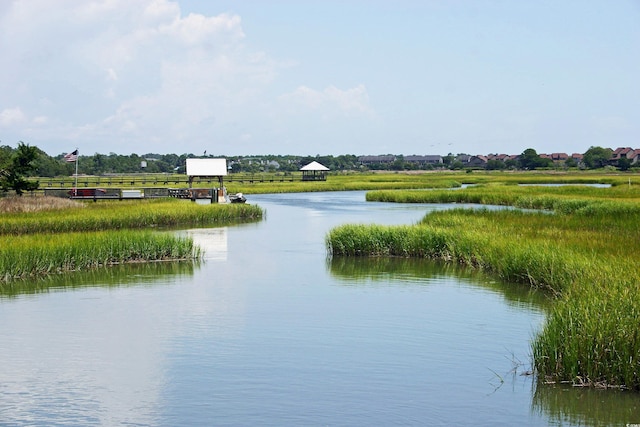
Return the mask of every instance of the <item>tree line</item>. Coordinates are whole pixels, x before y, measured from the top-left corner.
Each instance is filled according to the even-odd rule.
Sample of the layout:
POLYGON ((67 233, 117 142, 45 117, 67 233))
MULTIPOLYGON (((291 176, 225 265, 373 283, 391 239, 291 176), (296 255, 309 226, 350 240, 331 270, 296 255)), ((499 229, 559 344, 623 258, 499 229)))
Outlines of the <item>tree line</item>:
MULTIPOLYGON (((407 170, 440 168, 453 170, 467 168, 465 164, 458 160, 458 156, 451 154, 443 157, 443 163, 439 165, 418 165, 404 160, 403 156, 397 156, 393 162, 386 164, 373 164, 365 166, 360 163, 357 155, 321 156, 270 155, 248 156, 197 156, 193 154, 159 154, 155 153, 122 155, 114 153, 104 154, 96 153, 92 155, 79 155, 77 161, 77 174, 96 175, 150 173, 185 174, 186 158, 225 157, 232 173, 250 173, 273 172, 289 173, 298 171, 301 167, 313 161, 317 161, 333 171, 372 170, 407 170)), ((26 178, 35 177, 52 177, 70 176, 76 173, 76 163, 66 161, 64 153, 52 157, 37 147, 19 142, 16 148, 5 145, 0 146, 0 187, 2 191, 14 190, 18 194, 38 188, 38 183, 26 178)), ((540 157, 534 149, 529 148, 516 158, 503 161, 490 159, 484 168, 492 170, 507 169, 531 170, 555 167, 551 159, 540 157)), ((626 158, 618 159, 615 165, 611 163, 612 149, 592 146, 584 155, 581 165, 570 158, 563 166, 595 169, 611 165, 625 171, 634 165, 626 158)))

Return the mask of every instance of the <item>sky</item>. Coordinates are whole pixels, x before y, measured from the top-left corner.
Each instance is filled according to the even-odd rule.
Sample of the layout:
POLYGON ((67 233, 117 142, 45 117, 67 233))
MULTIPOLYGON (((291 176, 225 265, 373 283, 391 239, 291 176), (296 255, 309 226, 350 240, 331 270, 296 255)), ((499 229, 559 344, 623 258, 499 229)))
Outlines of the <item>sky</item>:
POLYGON ((212 155, 332 155, 519 154, 531 147, 539 153, 583 153, 592 146, 640 148, 640 0, 154 0, 0 0, 0 145, 16 146, 20 140, 55 155, 78 149, 81 155, 146 153, 212 155))

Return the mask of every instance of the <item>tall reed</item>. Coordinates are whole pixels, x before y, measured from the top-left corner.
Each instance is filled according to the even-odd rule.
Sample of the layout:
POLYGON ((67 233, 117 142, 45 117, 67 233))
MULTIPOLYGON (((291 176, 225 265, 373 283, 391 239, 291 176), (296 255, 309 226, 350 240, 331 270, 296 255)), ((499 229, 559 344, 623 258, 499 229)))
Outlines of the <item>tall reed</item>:
POLYGON ((117 232, 106 231, 100 232, 68 233, 52 235, 44 234, 37 234, 17 236, 4 236, 0 250, 0 280, 6 281, 20 278, 41 276, 46 274, 84 270, 97 267, 130 262, 171 260, 180 259, 191 259, 200 257, 200 250, 189 237, 180 237, 167 233, 155 232, 147 230, 121 230, 117 232))
POLYGON ((163 200, 105 201, 84 204, 82 209, 78 209, 76 204, 56 209, 49 209, 27 212, 7 212, 0 214, 0 281, 8 281, 28 277, 42 276, 47 274, 81 270, 120 263, 198 258, 200 253, 191 240, 160 232, 152 232, 151 229, 183 225, 198 226, 222 224, 259 219, 264 214, 260 207, 248 204, 214 205, 200 205, 187 201, 174 199, 163 200))
POLYGON ((0 224, 0 234, 21 234, 39 232, 54 232, 95 231, 108 229, 162 227, 182 225, 204 225, 223 224, 236 221, 261 219, 263 212, 259 206, 248 204, 215 204, 201 205, 178 199, 161 199, 157 200, 131 201, 104 201, 96 203, 88 203, 84 209, 63 209, 54 211, 34 212, 27 215, 20 213, 11 213, 3 214, 0 224))

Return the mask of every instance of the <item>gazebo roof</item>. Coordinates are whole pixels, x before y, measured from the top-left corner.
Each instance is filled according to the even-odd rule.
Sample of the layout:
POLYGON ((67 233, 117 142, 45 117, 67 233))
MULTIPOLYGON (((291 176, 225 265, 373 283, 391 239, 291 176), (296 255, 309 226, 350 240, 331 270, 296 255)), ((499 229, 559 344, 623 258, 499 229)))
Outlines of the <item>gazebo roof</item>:
POLYGON ((316 161, 314 161, 310 163, 301 168, 300 171, 329 171, 329 168, 321 164, 316 161))

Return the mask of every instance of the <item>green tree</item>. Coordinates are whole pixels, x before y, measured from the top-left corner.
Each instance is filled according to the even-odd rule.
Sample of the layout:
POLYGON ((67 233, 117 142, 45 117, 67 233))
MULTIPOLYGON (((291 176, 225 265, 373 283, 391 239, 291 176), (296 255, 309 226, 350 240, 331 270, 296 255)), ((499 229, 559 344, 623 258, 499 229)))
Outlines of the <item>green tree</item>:
POLYGON ((528 147, 521 155, 519 159, 520 167, 527 170, 532 170, 543 167, 548 167, 552 164, 552 160, 547 158, 541 158, 534 149, 528 147))
POLYGON ((627 171, 631 166, 632 165, 631 160, 630 160, 626 157, 622 157, 618 160, 617 164, 618 168, 622 171, 627 171))
POLYGON ((486 169, 489 170, 502 170, 506 168, 507 167, 505 163, 503 161, 495 159, 491 159, 487 161, 486 169))
POLYGON ((7 157, 7 150, 2 150, 2 158, 0 158, 0 186, 4 191, 13 190, 20 196, 26 191, 31 191, 38 188, 40 183, 26 180, 24 176, 29 176, 36 168, 36 161, 40 152, 36 147, 32 147, 20 141, 16 150, 7 157))
POLYGON ((464 168, 464 164, 461 161, 457 160, 453 160, 450 164, 450 169, 455 170, 460 170, 464 168))
POLYGON ((573 167, 577 167, 578 165, 578 164, 575 159, 571 158, 568 158, 565 162, 565 166, 569 168, 573 167))
POLYGON ((612 156, 613 152, 611 149, 597 146, 591 146, 583 156, 583 161, 586 166, 591 169, 601 168, 607 165, 612 156))
POLYGON ((506 168, 511 169, 516 169, 517 167, 517 161, 514 159, 510 158, 510 159, 505 160, 504 165, 505 163, 506 168))

